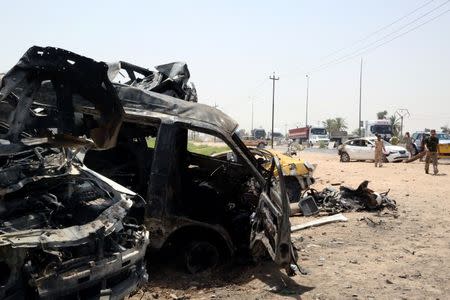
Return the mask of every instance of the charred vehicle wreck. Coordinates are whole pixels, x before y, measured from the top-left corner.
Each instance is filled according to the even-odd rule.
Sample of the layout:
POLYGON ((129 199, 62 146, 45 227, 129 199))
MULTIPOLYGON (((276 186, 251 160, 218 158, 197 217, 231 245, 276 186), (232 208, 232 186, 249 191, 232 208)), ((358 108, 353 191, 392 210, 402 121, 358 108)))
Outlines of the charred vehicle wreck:
POLYGON ((74 269, 83 268, 85 274, 92 274, 105 259, 116 258, 122 268, 111 270, 102 266, 103 276, 92 276, 75 281, 82 288, 99 287, 95 295, 107 293, 117 286, 123 287, 132 274, 141 281, 147 275, 141 267, 147 243, 149 252, 165 248, 174 249, 190 272, 196 272, 215 265, 222 256, 247 255, 255 258, 268 256, 293 276, 296 270, 296 254, 290 238, 289 203, 279 160, 274 157, 270 168, 261 166, 236 133, 237 123, 218 110, 196 102, 196 89, 187 89, 188 69, 178 64, 165 65, 159 78, 146 69, 122 62, 114 67, 106 65, 61 49, 32 47, 3 79, 0 92, 1 107, 0 120, 4 120, 2 133, 1 206, 9 205, 14 208, 22 201, 25 208, 18 207, 14 215, 10 208, 0 210, 0 254, 0 266, 10 273, 0 283, 1 296, 6 297, 20 285, 27 285, 40 296, 63 296, 70 285, 65 283, 41 285, 46 280, 69 280, 74 269), (192 132, 214 136, 228 146, 234 155, 216 158, 191 151, 188 136, 192 132), (122 71, 133 75, 124 83, 111 81, 122 71), (94 215, 82 212, 77 204, 98 212, 94 215), (20 169, 27 159, 32 161, 27 167, 36 166, 33 170, 20 169), (42 252, 43 258, 30 259, 38 252, 42 252), (48 294, 38 292, 42 285, 48 294), (38 194, 45 195, 33 204, 38 194), (62 190, 60 195, 50 187, 62 190), (75 220, 79 211, 83 218, 75 220), (63 218, 66 223, 54 223, 63 218), (83 238, 75 234, 82 230, 83 238), (135 259, 126 259, 135 254, 135 259), (30 260, 33 268, 27 267, 30 260), (62 161, 53 160, 60 156, 62 161))
POLYGON ((290 240, 289 204, 279 161, 275 156, 270 169, 258 161, 236 134, 238 124, 220 111, 209 106, 185 101, 126 84, 114 84, 125 111, 124 121, 118 136, 117 147, 106 151, 89 151, 86 155, 85 162, 87 166, 137 192, 145 197, 148 202, 145 223, 150 233, 150 250, 158 250, 166 247, 176 251, 175 257, 182 257, 184 265, 188 271, 194 273, 215 265, 220 257, 237 255, 254 257, 267 255, 292 274, 296 266, 296 256, 290 240), (222 157, 208 156, 191 150, 188 137, 191 133, 211 135, 228 146, 233 155, 222 157), (276 187, 271 185, 279 182, 276 187))
POLYGON ((33 48, 3 77, 0 93, 0 165, 0 299, 35 298, 77 298, 100 297, 120 299, 127 295, 146 279, 145 252, 149 241, 148 232, 143 225, 144 200, 136 194, 85 167, 74 155, 84 147, 108 148, 113 146, 122 121, 123 110, 114 89, 106 76, 107 66, 60 50, 33 48), (72 109, 72 97, 75 92, 98 108, 101 121, 87 129, 74 126, 75 113, 72 109), (32 103, 40 85, 49 80, 56 90, 55 104, 58 109, 52 112, 32 103), (88 133, 91 139, 81 138, 88 133))

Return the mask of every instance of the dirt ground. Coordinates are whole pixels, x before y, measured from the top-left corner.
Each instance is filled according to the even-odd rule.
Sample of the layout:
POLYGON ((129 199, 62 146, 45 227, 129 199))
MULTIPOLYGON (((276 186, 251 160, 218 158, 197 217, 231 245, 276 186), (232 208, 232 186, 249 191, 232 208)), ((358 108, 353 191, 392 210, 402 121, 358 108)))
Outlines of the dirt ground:
MULTIPOLYGON (((340 163, 336 154, 304 152, 298 155, 318 165, 315 175, 317 182, 314 188, 319 189, 337 183, 355 187, 364 180, 370 180, 369 187, 378 192, 390 190, 389 195, 398 203, 398 216, 379 216, 375 213, 363 212, 344 213, 349 222, 329 224, 292 233, 292 238, 299 251, 299 263, 309 274, 289 278, 269 262, 253 266, 224 266, 214 272, 192 276, 178 271, 169 266, 150 267, 149 283, 134 295, 132 299, 298 299, 450 299, 450 174, 450 161, 441 161, 440 176, 425 175, 422 162, 386 164, 381 168, 376 168, 369 162, 340 163), (374 222, 367 222, 367 217, 374 222)), ((291 217, 291 224, 299 224, 315 218, 291 217)))

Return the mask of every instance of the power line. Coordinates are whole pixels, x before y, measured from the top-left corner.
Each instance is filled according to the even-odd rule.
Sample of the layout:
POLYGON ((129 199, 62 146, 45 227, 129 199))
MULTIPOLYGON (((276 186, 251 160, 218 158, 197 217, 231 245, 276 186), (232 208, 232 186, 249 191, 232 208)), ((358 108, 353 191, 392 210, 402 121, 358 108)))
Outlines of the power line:
POLYGON ((266 82, 265 80, 267 79, 264 79, 261 81, 256 85, 255 86, 255 87, 250 90, 253 91, 258 89, 266 82))
MULTIPOLYGON (((375 31, 369 34, 348 46, 337 50, 319 59, 319 61, 322 61, 329 57, 333 56, 338 53, 343 51, 344 50, 350 49, 354 46, 362 42, 367 40, 378 33, 388 28, 406 18, 412 15, 423 8, 427 6, 431 3, 435 1, 433 0, 429 0, 417 8, 411 11, 399 18, 395 20, 387 25, 383 26, 375 31)), ((313 69, 313 73, 315 71, 318 71, 314 69, 320 69, 323 67, 333 63, 333 62, 341 60, 344 57, 348 55, 347 53, 346 55, 342 56, 341 57, 323 64, 313 69)), ((309 70, 304 70, 307 74, 307 71, 311 71, 311 69, 309 70)), ((296 74, 301 72, 295 72, 296 74)), ((358 51, 360 50, 355 50, 358 51)))
POLYGON ((358 40, 350 45, 337 50, 323 57, 322 60, 329 57, 348 49, 352 48, 353 46, 365 41, 377 34, 392 26, 406 18, 412 15, 423 8, 435 1, 433 0, 429 0, 417 8, 411 11, 387 25, 383 26, 375 31, 358 40))
MULTIPOLYGON (((338 64, 342 62, 347 61, 347 58, 351 58, 359 56, 363 53, 365 53, 364 49, 365 50, 370 48, 374 45, 383 40, 404 29, 410 25, 414 23, 433 12, 450 2, 450 0, 447 0, 438 6, 430 10, 404 25, 397 29, 367 45, 341 57, 324 64, 312 70, 312 72, 316 72, 325 68, 332 65, 338 64)), ((420 24, 425 25, 428 21, 420 24)), ((387 42, 379 45, 378 47, 387 43, 387 42)), ((411 30, 404 33, 410 32, 411 30)))
MULTIPOLYGON (((330 61, 315 68, 310 72, 308 74, 315 72, 321 71, 330 67, 347 61, 373 51, 427 24, 449 12, 450 10, 446 10, 430 19, 415 26, 404 32, 397 35, 392 38, 377 45, 375 44, 404 29, 410 25, 415 23, 424 17, 437 10, 450 2, 450 0, 448 0, 430 10, 397 29, 371 43, 352 52, 334 60, 330 61)), ((388 28, 411 15, 435 1, 434 0, 430 0, 405 15, 373 32, 353 44, 354 45, 371 37, 387 28, 388 28)), ((258 95, 264 91, 259 88, 263 85, 262 81, 254 90, 259 90, 253 96, 258 95)), ((351 48, 351 46, 339 50, 327 56, 328 57, 333 55, 345 49, 351 48)))
POLYGON ((362 55, 363 54, 370 52, 388 43, 409 33, 425 25, 447 13, 450 11, 450 9, 445 11, 426 21, 421 23, 414 27, 404 32, 399 34, 388 40, 378 45, 373 45, 379 42, 386 38, 410 25, 425 16, 446 4, 450 1, 448 0, 447 1, 434 9, 430 11, 418 18, 397 30, 385 36, 370 44, 340 58, 332 61, 328 63, 322 65, 313 70, 312 72, 317 72, 325 69, 331 66, 336 65, 362 55))

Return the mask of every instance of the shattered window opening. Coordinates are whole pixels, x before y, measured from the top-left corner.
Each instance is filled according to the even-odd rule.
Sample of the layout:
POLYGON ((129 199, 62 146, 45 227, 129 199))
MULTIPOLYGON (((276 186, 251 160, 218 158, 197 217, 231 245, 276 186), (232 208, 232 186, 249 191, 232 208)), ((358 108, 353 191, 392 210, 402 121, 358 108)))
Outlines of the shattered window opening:
POLYGON ((223 152, 231 151, 231 149, 223 140, 212 135, 189 130, 187 135, 189 136, 188 141, 187 149, 190 153, 194 153, 209 156, 213 156, 223 152))

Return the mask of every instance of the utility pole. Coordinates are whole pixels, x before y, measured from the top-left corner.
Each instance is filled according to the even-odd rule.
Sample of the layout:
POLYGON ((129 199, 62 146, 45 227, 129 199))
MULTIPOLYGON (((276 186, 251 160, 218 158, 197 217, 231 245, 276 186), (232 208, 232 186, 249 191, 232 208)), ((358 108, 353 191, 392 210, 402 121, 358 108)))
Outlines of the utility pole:
POLYGON ((252 105, 251 118, 251 135, 252 133, 254 128, 253 124, 254 118, 254 104, 253 99, 251 105, 252 105))
POLYGON ((251 128, 250 135, 252 135, 253 137, 254 121, 254 99, 252 98, 250 98, 251 104, 251 128))
POLYGON ((308 125, 308 109, 309 93, 309 77, 310 79, 309 75, 306 75, 307 82, 306 97, 306 107, 305 112, 306 110, 305 123, 305 127, 309 126, 308 125))
POLYGON ((398 115, 400 117, 401 123, 400 132, 400 136, 403 137, 403 120, 405 116, 409 117, 410 115, 408 109, 397 109, 397 112, 396 110, 395 115, 398 115))
POLYGON ((273 85, 272 110, 272 119, 271 136, 271 147, 273 150, 273 141, 274 123, 274 108, 275 90, 275 81, 280 79, 278 78, 280 77, 275 77, 275 72, 273 72, 273 76, 270 76, 269 79, 273 81, 273 85))
POLYGON ((362 93, 362 76, 363 64, 363 60, 361 57, 360 66, 360 83, 359 100, 359 115, 358 132, 360 138, 361 136, 361 129, 362 125, 361 118, 361 111, 362 93))

